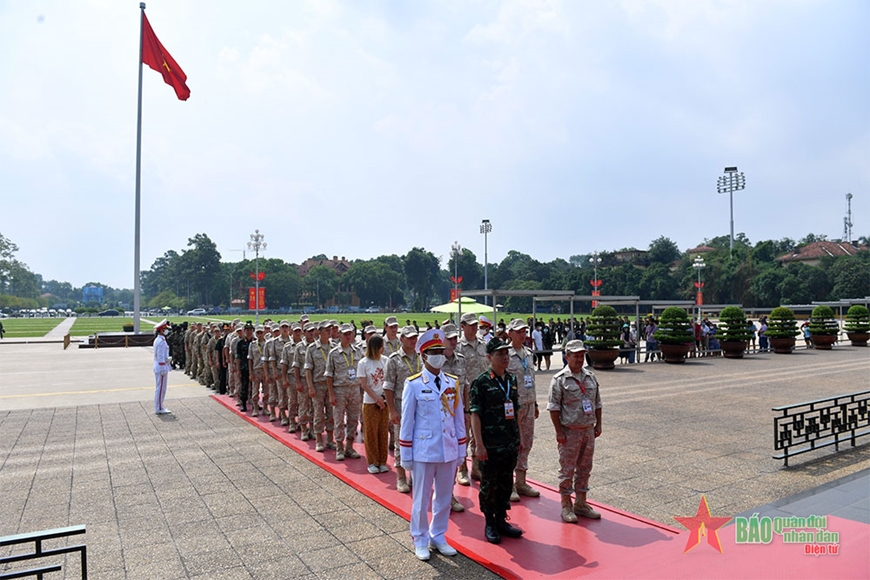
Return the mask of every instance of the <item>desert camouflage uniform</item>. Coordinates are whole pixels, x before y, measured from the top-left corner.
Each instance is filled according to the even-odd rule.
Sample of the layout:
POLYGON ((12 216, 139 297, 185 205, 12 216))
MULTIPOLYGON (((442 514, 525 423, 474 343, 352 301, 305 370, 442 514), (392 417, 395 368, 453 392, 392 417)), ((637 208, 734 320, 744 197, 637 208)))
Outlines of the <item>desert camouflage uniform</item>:
POLYGON ((334 428, 334 421, 329 400, 327 384, 324 375, 328 354, 331 349, 329 345, 323 346, 319 338, 313 343, 307 346, 303 369, 312 371, 312 379, 316 394, 312 400, 313 410, 314 434, 319 437, 325 429, 330 436, 334 428))
POLYGON ((516 471, 521 472, 526 472, 528 468, 528 457, 533 444, 536 405, 534 356, 528 348, 523 347, 518 351, 511 346, 508 350, 510 361, 507 371, 516 377, 520 407, 517 413, 517 420, 520 431, 520 446, 517 460, 516 471))
POLYGON ((304 336, 301 341, 295 344, 292 354, 292 358, 288 360, 291 368, 290 372, 294 378, 293 385, 295 385, 295 394, 298 411, 298 420, 300 427, 310 429, 313 421, 313 401, 309 394, 307 384, 303 374, 303 370, 307 349, 309 345, 304 336), (299 373, 299 381, 296 380, 296 376, 297 368, 299 373))
MULTIPOLYGON (((255 336, 250 345, 248 351, 248 355, 250 378, 251 381, 249 399, 252 414, 259 412, 260 395, 261 387, 265 387, 264 380, 265 348, 265 341, 261 339, 259 341, 255 336)), ((267 390, 265 398, 267 398, 267 390)))
MULTIPOLYGON (((462 382, 463 388, 462 396, 464 401, 470 401, 470 385, 472 381, 489 368, 489 362, 486 356, 486 344, 478 338, 472 343, 467 341, 464 334, 461 334, 457 344, 456 352, 462 355, 465 359, 466 372, 465 378, 462 382)), ((474 457, 476 448, 470 421, 470 412, 466 404, 466 431, 468 440, 467 449, 467 457, 474 457)))
POLYGON ((352 441, 356 438, 362 403, 362 396, 356 376, 357 363, 363 356, 357 347, 352 344, 345 351, 340 344, 329 352, 324 377, 332 377, 333 391, 337 403, 333 408, 333 419, 335 430, 335 437, 339 443, 344 440, 352 441))
POLYGON ((560 495, 570 497, 572 490, 577 494, 588 492, 594 452, 596 416, 594 411, 602 407, 597 380, 593 373, 584 368, 580 373, 573 374, 567 366, 553 377, 549 391, 547 411, 560 411, 560 423, 567 442, 558 444, 560 467, 558 480, 560 495), (594 412, 588 414, 583 411, 582 402, 584 398, 588 398, 594 412), (577 381, 583 385, 582 390, 577 381))

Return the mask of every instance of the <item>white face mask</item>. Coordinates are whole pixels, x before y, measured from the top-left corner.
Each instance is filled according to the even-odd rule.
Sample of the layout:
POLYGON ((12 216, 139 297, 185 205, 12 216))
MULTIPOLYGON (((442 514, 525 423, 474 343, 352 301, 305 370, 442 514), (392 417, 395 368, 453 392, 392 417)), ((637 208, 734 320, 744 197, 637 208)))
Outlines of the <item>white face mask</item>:
POLYGON ((446 361, 446 356, 442 354, 438 355, 427 355, 426 362, 432 367, 436 369, 441 369, 446 361))

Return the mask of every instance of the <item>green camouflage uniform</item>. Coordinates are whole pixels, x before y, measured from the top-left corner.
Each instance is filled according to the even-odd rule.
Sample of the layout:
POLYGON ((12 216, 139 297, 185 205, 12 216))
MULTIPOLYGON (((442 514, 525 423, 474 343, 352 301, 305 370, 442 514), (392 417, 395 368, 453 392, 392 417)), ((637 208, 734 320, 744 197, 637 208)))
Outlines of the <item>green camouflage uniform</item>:
POLYGON ((519 425, 516 419, 520 410, 519 396, 516 376, 506 372, 503 379, 508 386, 514 410, 514 419, 506 419, 505 404, 507 400, 502 385, 491 370, 479 375, 471 384, 469 407, 470 412, 478 414, 480 418, 482 443, 487 453, 487 461, 480 461, 481 478, 479 494, 479 502, 481 510, 489 519, 503 517, 510 508, 510 498, 513 485, 513 474, 520 445, 519 425))

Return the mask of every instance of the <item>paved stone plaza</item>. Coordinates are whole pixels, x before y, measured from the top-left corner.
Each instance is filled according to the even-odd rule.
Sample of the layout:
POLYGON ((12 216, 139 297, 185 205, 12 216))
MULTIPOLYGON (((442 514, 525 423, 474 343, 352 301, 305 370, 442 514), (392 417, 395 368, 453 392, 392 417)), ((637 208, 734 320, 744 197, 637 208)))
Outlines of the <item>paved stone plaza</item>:
MULTIPOLYGON (((211 392, 174 371, 166 403, 174 415, 156 417, 152 411, 153 380, 150 349, 63 350, 58 344, 0 344, 0 490, 0 535, 86 523, 90 570, 94 578, 478 578, 494 575, 462 555, 419 563, 413 556, 407 522, 330 475, 206 396, 211 392)), ((734 361, 716 357, 692 360, 683 365, 646 364, 599 372, 604 408, 602 437, 598 440, 590 499, 677 527, 672 516, 694 514, 703 492, 714 515, 734 515, 870 468, 870 445, 835 453, 831 448, 794 458, 789 469, 773 458, 772 407, 866 389, 870 372, 870 350, 842 347, 830 352, 801 350, 791 355, 761 354, 734 361)), ((538 399, 541 406, 529 477, 555 486, 557 465, 552 425, 544 410, 550 373, 538 375, 538 399)), ((68 558, 66 578, 76 577, 77 557, 68 558)))

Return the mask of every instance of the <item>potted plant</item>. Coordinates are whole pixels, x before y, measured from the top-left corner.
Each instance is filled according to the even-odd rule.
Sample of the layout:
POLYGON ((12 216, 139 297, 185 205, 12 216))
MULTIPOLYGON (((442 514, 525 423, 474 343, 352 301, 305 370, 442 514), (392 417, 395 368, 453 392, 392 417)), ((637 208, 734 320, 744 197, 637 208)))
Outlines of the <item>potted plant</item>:
POLYGON ((613 306, 601 305, 594 309, 591 315, 590 323, 587 327, 587 334, 592 337, 585 342, 589 348, 587 355, 591 361, 594 369, 604 370, 613 369, 615 360, 619 355, 619 346, 623 343, 620 339, 621 329, 621 322, 613 306))
POLYGON ((694 339, 691 320, 684 309, 673 306, 665 309, 660 317, 658 328, 653 336, 660 344, 660 349, 666 363, 684 363, 687 354, 690 350, 694 339))
POLYGON ((846 315, 845 329, 852 346, 862 346, 866 347, 870 336, 870 311, 866 306, 856 304, 850 307, 846 315))
POLYGON ((134 325, 131 323, 126 323, 122 326, 123 332, 133 332, 134 330, 134 325))
POLYGON ((752 337, 747 327, 747 322, 744 311, 739 306, 728 306, 722 310, 719 317, 720 325, 720 329, 718 337, 724 358, 743 358, 747 345, 747 341, 752 337))
POLYGON ((832 308, 825 305, 817 305, 812 312, 809 321, 809 329, 814 349, 825 350, 831 350, 833 343, 837 340, 839 332, 839 326, 832 308))
POLYGON ((792 310, 783 306, 781 306, 773 309, 769 317, 766 335, 770 340, 770 344, 776 354, 788 354, 793 351, 795 343, 795 337, 798 333, 796 321, 792 310))

